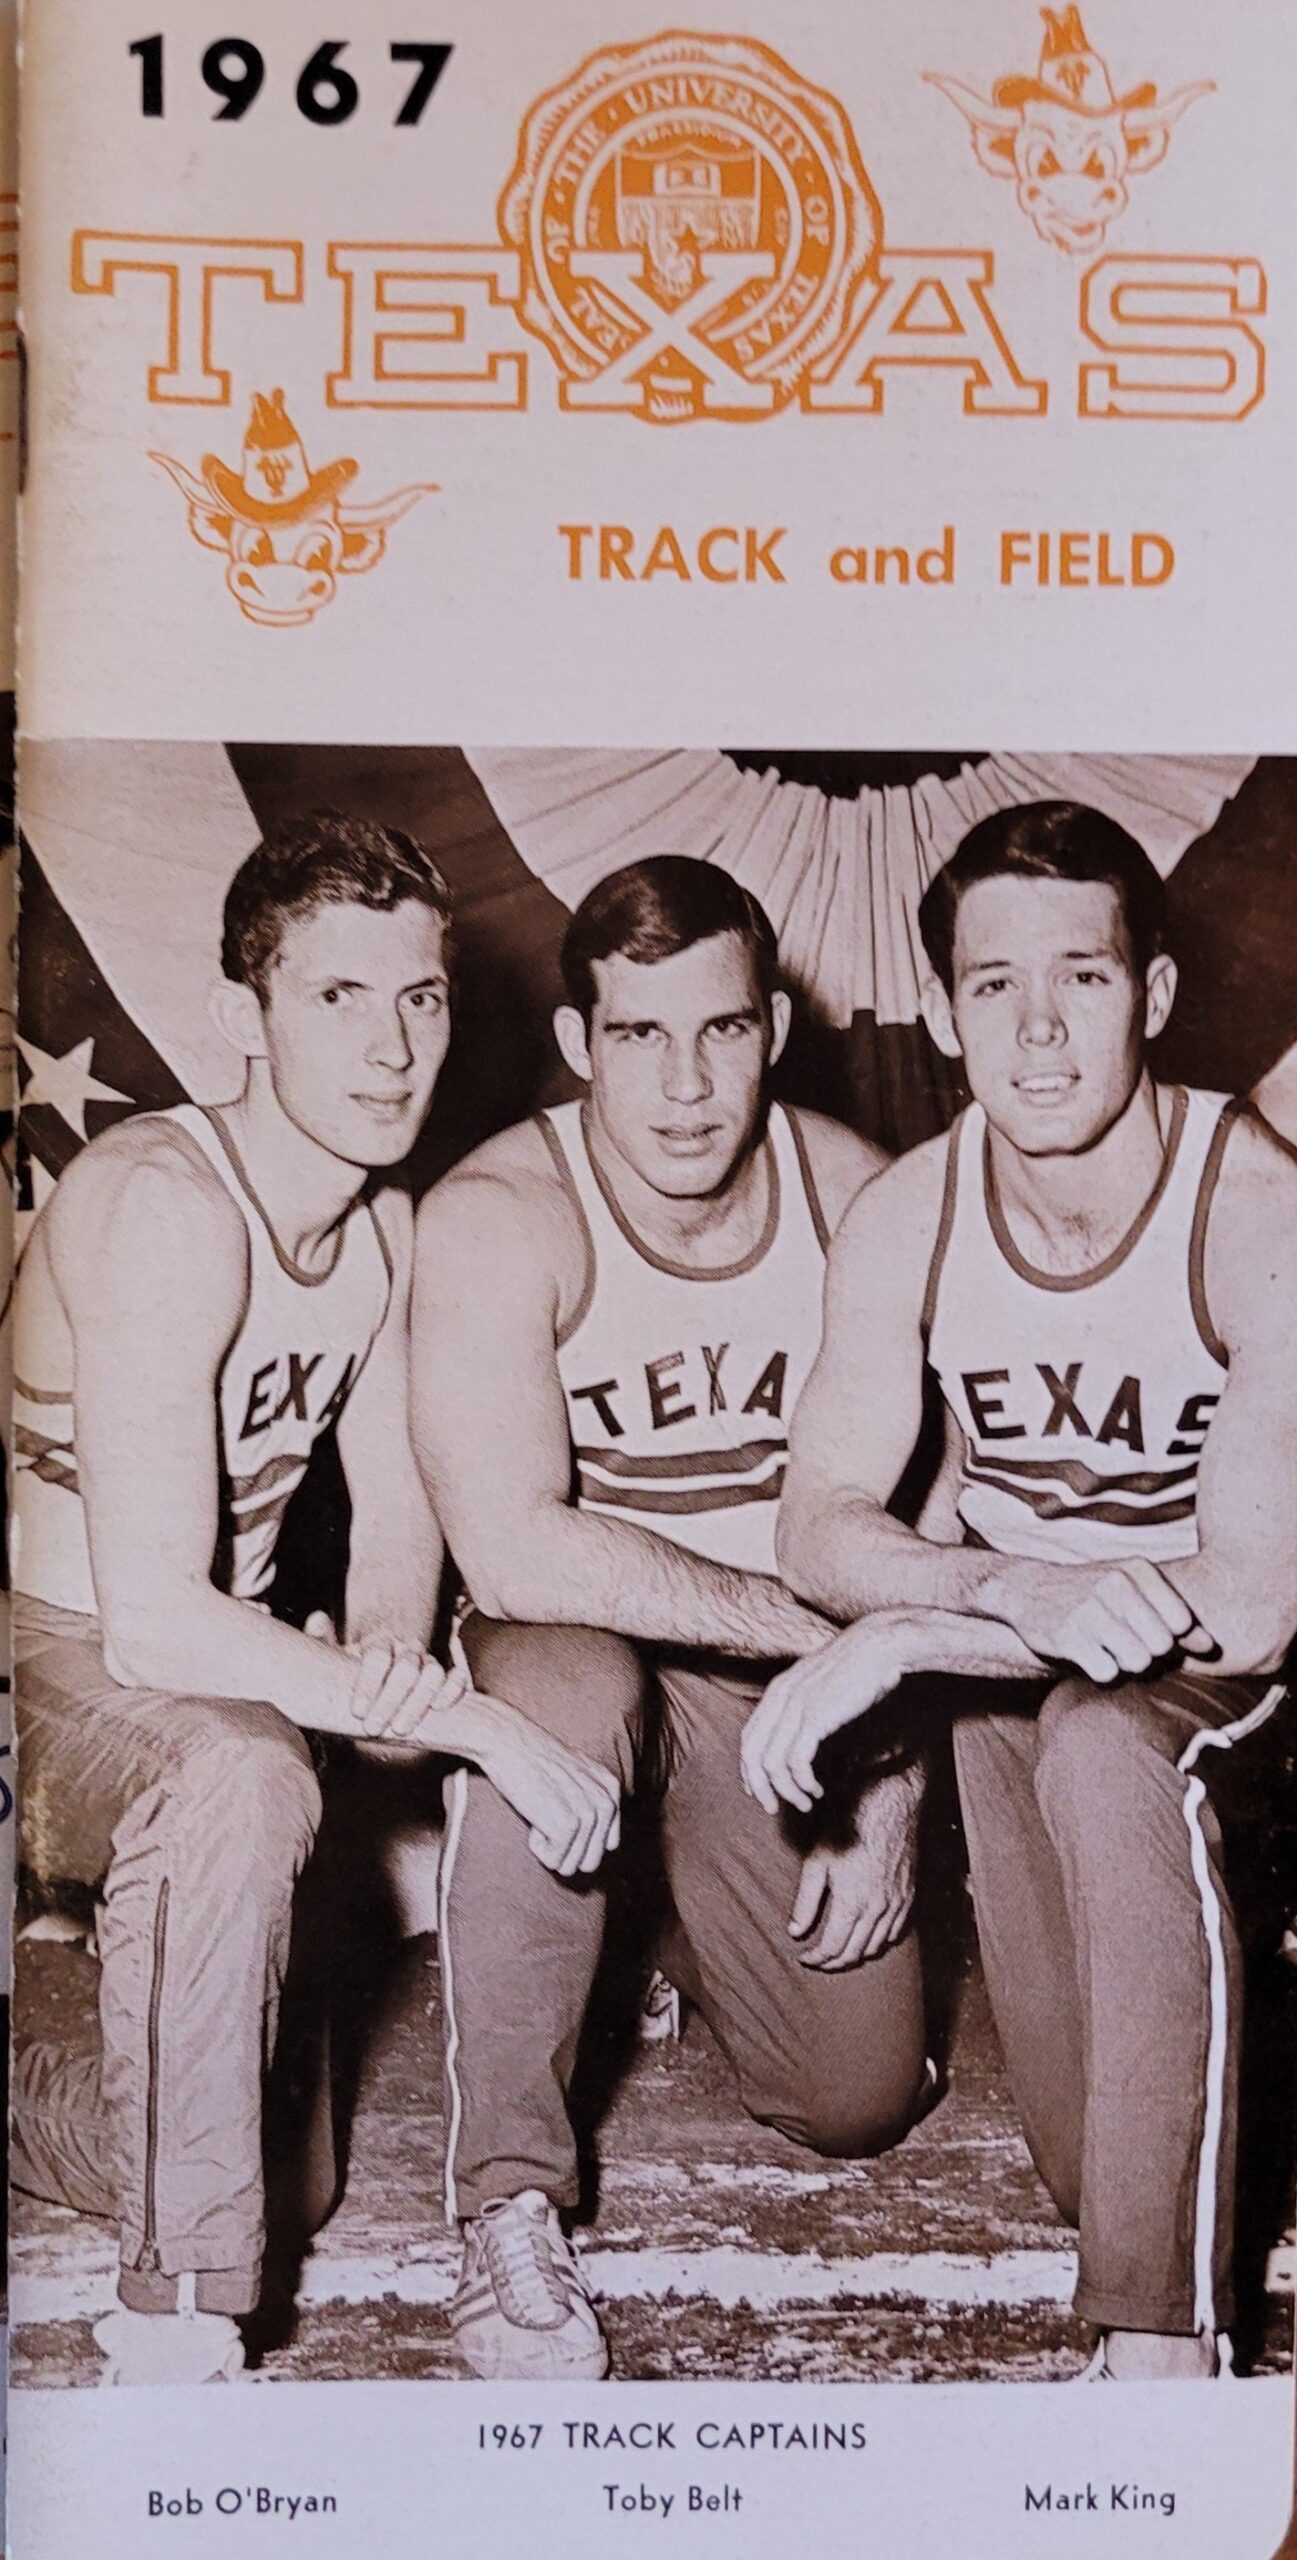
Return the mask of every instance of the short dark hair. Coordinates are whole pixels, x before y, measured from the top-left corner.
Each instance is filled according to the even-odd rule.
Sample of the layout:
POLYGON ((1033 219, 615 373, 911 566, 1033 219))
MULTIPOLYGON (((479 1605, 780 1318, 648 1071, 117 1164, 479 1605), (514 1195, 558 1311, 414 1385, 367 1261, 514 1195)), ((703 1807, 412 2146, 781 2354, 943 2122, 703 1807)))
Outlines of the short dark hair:
POLYGON ((610 874, 589 891, 570 919, 561 950, 561 971, 568 1000, 581 1014, 589 1030, 597 997, 592 964, 619 953, 640 964, 655 964, 712 938, 733 932, 747 950, 762 1003, 767 1007, 780 981, 778 943, 771 921, 757 899, 719 864, 684 856, 664 855, 642 859, 610 874))
POLYGON ((929 885, 918 908, 920 932, 929 961, 948 994, 953 992, 955 927, 960 900, 974 884, 995 877, 1092 882, 1110 887, 1118 897, 1135 972, 1143 978, 1154 958, 1166 947, 1166 898, 1164 884, 1144 849, 1123 826, 1088 804, 1049 799, 996 811, 973 827, 929 885))
POLYGON ((453 919, 448 885, 427 851, 404 831, 326 809, 283 822, 271 830, 235 874, 224 902, 222 966, 226 978, 251 986, 264 1004, 286 923, 309 916, 325 905, 357 904, 378 912, 389 912, 408 899, 422 904, 441 920, 448 944, 453 919))

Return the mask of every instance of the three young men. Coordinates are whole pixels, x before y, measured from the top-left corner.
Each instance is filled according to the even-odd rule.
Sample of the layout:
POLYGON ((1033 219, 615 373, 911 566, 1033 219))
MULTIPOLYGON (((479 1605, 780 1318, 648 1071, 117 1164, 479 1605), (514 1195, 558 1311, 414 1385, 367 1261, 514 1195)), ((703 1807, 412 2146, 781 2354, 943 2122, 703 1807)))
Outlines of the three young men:
POLYGON ((1226 1844, 1215 1799, 1236 1764, 1265 1750, 1285 1691, 1277 1676, 1297 1625, 1297 1167, 1261 1124, 1222 1097, 1156 1085, 1147 1056, 1175 995, 1159 879, 1133 839, 1094 811, 1059 802, 999 814, 975 828, 927 892, 920 919, 932 970, 925 1016, 940 1049, 962 1059, 974 1100, 948 1138, 914 1151, 861 1194, 833 1249, 823 1354, 797 1414, 778 1545, 784 1574, 811 1604, 858 1625, 773 1683, 743 1739, 746 1781, 767 1809, 814 1802, 818 1744, 913 1672, 1014 1684, 964 1692, 955 1745, 984 1963, 1015 2097, 1041 2176, 1081 2236, 1077 2309, 1101 2334, 1094 2375, 1210 2375, 1227 2362, 1241 1980, 1226 1844), (918 1430, 925 1366, 935 1372, 962 1447, 958 1546, 924 1542, 886 1509, 918 1430))
POLYGON ((1174 996, 1156 877, 1132 840, 1090 811, 1048 803, 976 828, 924 902, 929 1025, 976 1097, 951 1138, 891 1167, 834 1123, 770 1105, 766 1082, 789 1028, 771 927, 753 900, 714 867, 661 858, 605 880, 571 921, 558 1040, 587 1097, 492 1140, 423 1205, 408 1367, 409 1214, 399 1191, 369 1195, 418 1134, 446 1045, 448 904, 435 869, 408 837, 331 818, 284 831, 244 865, 228 901, 220 1019, 249 1068, 240 1103, 129 1121, 73 1164, 28 1247, 18 1346, 19 1698, 27 1857, 43 1873, 103 1883, 103 2071, 40 2045, 17 2056, 19 2181, 122 2224, 122 2308, 101 2329, 114 2373, 235 2371, 262 2250, 260 2105, 297 1877, 319 1813, 304 1728, 383 1737, 453 1758, 440 1940, 449 2037, 447 2205, 466 2227, 456 2335, 480 2374, 601 2374, 607 2351, 557 2216, 576 2196, 567 2092, 603 1929, 602 1866, 623 1786, 653 1771, 680 1930, 674 1969, 714 2026, 752 2113, 829 2152, 875 2150, 913 2120, 924 2084, 920 1978, 908 1920, 920 1779, 912 1763, 875 1773, 832 1838, 821 1830, 819 1743, 916 1672, 947 1674, 984 1956, 1016 2096, 1040 2170, 1081 2233, 1080 2309, 1103 2334, 1099 2372, 1214 2371, 1227 2329, 1240 1966, 1213 1781, 1271 1731, 1297 1608, 1297 1394, 1286 1363, 1297 1265, 1297 1171, 1258 1125, 1211 1097, 1157 1088, 1145 1055, 1174 996), (320 1433, 336 1420, 353 1506, 344 1646, 279 1625, 266 1609, 280 1519, 320 1433), (956 1547, 913 1535, 886 1508, 917 1439, 925 1366, 937 1373, 963 1455, 956 1547), (461 1647, 486 1697, 427 1657, 444 1530, 469 1593, 461 1647), (821 1346, 823 1258, 837 1229, 821 1346))
POLYGON ((263 2243, 262 2083, 287 1956, 294 1884, 312 1844, 320 1803, 306 1732, 337 1733, 472 1757, 515 1810, 531 1850, 566 1874, 596 1863, 617 1830, 617 1796, 607 1776, 428 1656, 443 1549, 410 1449, 407 1320, 411 1222, 408 1197, 374 1186, 403 1162, 425 1118, 448 1041, 448 894, 434 866, 408 836, 327 815, 272 835, 238 872, 227 901, 217 1019, 247 1069, 237 1103, 138 1116, 98 1139, 70 1165, 33 1234, 23 1266, 17 1324, 15 1630, 26 1861, 43 1875, 101 1886, 102 2063, 38 2041, 15 2054, 14 2174, 20 2186, 119 2222, 121 2306, 97 2328, 111 2379, 200 2379, 237 2371, 243 2355, 235 2320, 257 2304, 263 2243), (267 1608, 280 1522, 319 1436, 336 1422, 352 1508, 344 1646, 277 1622, 267 1608))

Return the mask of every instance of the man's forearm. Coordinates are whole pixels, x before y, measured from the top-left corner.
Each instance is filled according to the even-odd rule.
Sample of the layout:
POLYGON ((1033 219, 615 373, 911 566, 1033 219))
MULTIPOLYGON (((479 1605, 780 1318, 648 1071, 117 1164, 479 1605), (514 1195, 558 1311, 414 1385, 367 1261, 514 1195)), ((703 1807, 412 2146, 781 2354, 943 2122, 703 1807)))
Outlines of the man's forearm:
POLYGON ((227 1597, 209 1585, 157 1594, 104 1613, 105 1656, 110 1672, 126 1686, 272 1704, 299 1728, 355 1734, 359 1728, 349 1706, 356 1664, 336 1647, 287 1626, 246 1601, 227 1597))
MULTIPOLYGON (((109 1670, 126 1685, 270 1703, 298 1727, 372 1741, 350 1704, 357 1659, 334 1644, 299 1632, 248 1604, 211 1590, 183 1599, 169 1597, 150 1614, 159 1625, 170 1624, 171 1634, 133 1634, 115 1642, 106 1629, 105 1649, 109 1670)), ((471 1762, 491 1775, 498 1761, 527 1735, 526 1720, 511 1708, 470 1691, 428 1717, 417 1744, 398 1745, 404 1757, 420 1749, 471 1762)))
POLYGON ((345 1627, 349 1646, 384 1637, 425 1650, 430 1643, 436 1615, 444 1551, 439 1533, 418 1489, 419 1511, 397 1522, 368 1524, 359 1535, 354 1518, 346 1582, 345 1627))
POLYGON ((844 1496, 829 1503, 805 1507, 786 1520, 780 1542, 780 1565, 791 1588, 809 1604, 835 1620, 854 1620, 880 1610, 942 1610, 976 1615, 983 1606, 985 1589, 1005 1560, 969 1546, 937 1544, 892 1517, 880 1504, 862 1497, 844 1496))
POLYGON ((857 1727, 865 1741, 877 1710, 884 1707, 889 1721, 899 1713, 916 1744, 922 1739, 925 1696, 896 1696, 915 1675, 945 1674, 963 1679, 1023 1679, 1040 1676, 1043 1666, 1008 1626, 950 1611, 880 1610, 862 1618, 805 1661, 791 1665, 770 1682, 744 1729, 739 1753, 745 1786, 766 1811, 775 1813, 781 1801, 807 1811, 824 1791, 815 1767, 817 1753, 830 1738, 857 1727))
POLYGON ((1281 1666, 1293 1638, 1293 1572, 1258 1560, 1264 1539, 1247 1556, 1229 1552, 1207 1535, 1200 1553, 1153 1567, 1137 1560, 1082 1563, 1015 1557, 969 1546, 936 1543, 892 1518, 872 1498, 847 1495, 786 1510, 779 1558, 790 1587, 829 1616, 872 1621, 881 1613, 912 1620, 924 1658, 911 1666, 990 1678, 1031 1676, 1045 1663, 1073 1660, 1088 1668, 1096 1637, 1110 1658, 1097 1676, 1110 1678, 1174 1654, 1181 1634, 1185 1651, 1204 1672, 1223 1677, 1265 1673, 1281 1666), (1179 1596, 1196 1622, 1196 1631, 1171 1618, 1160 1648, 1154 1623, 1147 1655, 1135 1658, 1121 1649, 1120 1627, 1128 1606, 1119 1590, 1112 1595, 1113 1622, 1082 1629, 1079 1614, 1093 1596, 1104 1610, 1106 1583, 1139 1573, 1179 1596))
POLYGON ((698 1556, 634 1524, 606 1521, 587 1512, 555 1506, 543 1522, 535 1522, 476 1588, 469 1574, 472 1596, 489 1615, 536 1623, 591 1625, 641 1641, 696 1646, 754 1660, 781 1660, 802 1654, 825 1639, 827 1631, 820 1616, 795 1599, 775 1576, 743 1571, 698 1556))
POLYGON ((965 1678, 1018 1680, 1040 1678, 1050 1667, 1019 1638, 1012 1628, 994 1619, 943 1609, 883 1612, 865 1623, 876 1631, 894 1618, 898 1658, 903 1667, 902 1675, 936 1673, 965 1678))
MULTIPOLYGON (((990 1678, 1031 1676, 1074 1657, 1065 1615, 1085 1574, 1100 1581, 1105 1567, 1052 1564, 967 1550, 928 1549, 940 1568, 942 1557, 954 1559, 956 1587, 962 1562, 973 1567, 971 1601, 915 1610, 913 1643, 925 1657, 913 1667, 990 1678), (1045 1634, 1034 1624, 1031 1633, 1050 1650, 1037 1654, 1011 1624, 1028 1595, 1045 1622, 1045 1634), (1056 1594, 1059 1613, 1057 1651, 1050 1619, 1056 1594)), ((1157 1573, 1186 1603, 1197 1625, 1184 1639, 1184 1651, 1192 1666, 1209 1677, 1263 1676, 1282 1667, 1293 1639, 1292 1575, 1257 1573, 1255 1559, 1232 1558, 1209 1546, 1196 1555, 1158 1565, 1157 1573)), ((1175 1658, 1177 1649, 1168 1641, 1168 1657, 1175 1658)))
POLYGON ((1210 1677, 1263 1676, 1282 1667, 1293 1642, 1294 1597, 1291 1569, 1258 1574, 1255 1559, 1227 1558, 1209 1546, 1195 1556, 1168 1562, 1161 1570, 1179 1592, 1217 1648, 1212 1658, 1198 1656, 1196 1666, 1210 1677))

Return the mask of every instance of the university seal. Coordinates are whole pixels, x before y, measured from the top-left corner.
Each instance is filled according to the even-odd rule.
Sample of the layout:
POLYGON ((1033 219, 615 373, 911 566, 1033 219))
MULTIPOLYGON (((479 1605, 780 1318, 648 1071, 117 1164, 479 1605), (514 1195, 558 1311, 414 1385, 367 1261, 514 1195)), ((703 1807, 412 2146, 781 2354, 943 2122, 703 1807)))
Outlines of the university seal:
POLYGON ((634 414, 659 423, 768 416, 793 401, 808 370, 844 333, 860 290, 870 284, 881 232, 881 214, 846 117, 835 100, 801 80, 772 50, 751 40, 668 32, 640 45, 603 49, 531 109, 499 211, 503 234, 522 254, 524 324, 550 345, 561 371, 561 402, 567 410, 634 414))

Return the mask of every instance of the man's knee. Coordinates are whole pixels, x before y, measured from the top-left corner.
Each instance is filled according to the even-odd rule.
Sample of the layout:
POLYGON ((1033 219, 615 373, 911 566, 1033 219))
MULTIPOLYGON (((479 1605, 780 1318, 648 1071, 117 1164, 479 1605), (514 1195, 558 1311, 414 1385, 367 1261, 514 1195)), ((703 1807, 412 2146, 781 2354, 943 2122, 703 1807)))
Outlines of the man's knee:
POLYGON ((473 1613, 463 1628, 464 1649, 477 1687, 508 1704, 563 1742, 608 1766, 628 1785, 642 1724, 645 1674, 640 1655, 628 1640, 597 1628, 510 1623, 473 1613))
POLYGON ((927 2084, 924 2075, 888 2089, 854 2090, 837 2085, 810 2086, 787 2093, 753 2094, 747 2108, 757 2121, 769 2125, 790 2140, 821 2157, 841 2159, 867 2158, 883 2153, 903 2139, 921 2112, 927 2084))
POLYGON ((1135 1682, 1104 1689, 1079 1676, 1058 1683, 1040 1709, 1035 1783, 1038 1801, 1048 1820, 1109 1825, 1120 1806, 1132 1804, 1140 1779, 1165 1783, 1171 1763, 1152 1722, 1145 1693, 1135 1682))
POLYGON ((842 1994, 841 2009, 810 1997, 786 2014, 788 2031, 775 2048, 750 2054, 740 2072, 743 2097, 750 2113, 810 2151, 831 2158, 866 2158, 885 2151, 900 2141, 931 2105, 935 2076, 926 2055, 921 1979, 914 1940, 910 1938, 878 1961, 882 1971, 872 1978, 883 1997, 866 2013, 853 2005, 850 1976, 833 1986, 842 1994))
POLYGON ((191 1748, 186 1750, 166 1790, 181 1814, 219 1832, 234 1862, 296 1873, 307 1860, 323 1813, 320 1787, 305 1736, 272 1706, 233 1701, 210 1701, 202 1704, 191 1748))

